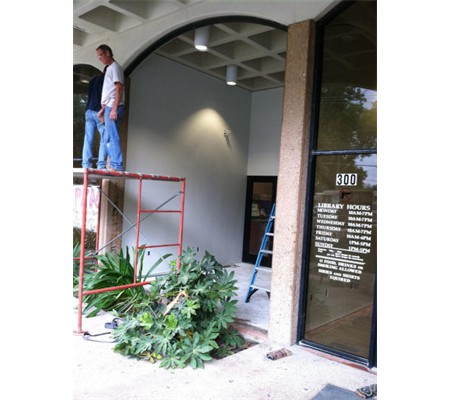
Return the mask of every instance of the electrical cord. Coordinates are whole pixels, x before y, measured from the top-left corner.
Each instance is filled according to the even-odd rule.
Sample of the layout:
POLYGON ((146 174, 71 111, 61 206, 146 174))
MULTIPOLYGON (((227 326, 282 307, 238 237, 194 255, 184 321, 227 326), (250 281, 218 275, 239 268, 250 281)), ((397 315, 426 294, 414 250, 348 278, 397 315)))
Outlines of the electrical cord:
POLYGON ((101 340, 93 339, 91 338, 109 334, 112 332, 105 332, 97 334, 92 334, 88 332, 84 332, 83 335, 83 339, 86 340, 94 342, 109 343, 113 343, 117 341, 118 340, 101 340))
MULTIPOLYGON (((108 341, 91 339, 91 338, 110 334, 113 333, 110 331, 106 331, 108 332, 104 332, 96 334, 92 334, 88 332, 84 332, 82 336, 84 340, 95 341, 93 342, 113 343, 117 341, 118 340, 114 340, 108 341)), ((119 322, 122 320, 119 318, 115 318, 110 322, 105 323, 105 328, 114 329, 115 329, 119 326, 119 322)))

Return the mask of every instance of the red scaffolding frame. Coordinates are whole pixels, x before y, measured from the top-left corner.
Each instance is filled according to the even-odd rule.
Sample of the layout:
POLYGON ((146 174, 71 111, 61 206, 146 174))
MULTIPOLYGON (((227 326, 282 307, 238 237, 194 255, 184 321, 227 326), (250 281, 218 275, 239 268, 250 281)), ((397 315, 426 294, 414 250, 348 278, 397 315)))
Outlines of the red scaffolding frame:
MULTIPOLYGON (((78 315, 77 330, 73 333, 83 334, 82 323, 83 296, 100 293, 108 291, 120 290, 150 284, 152 281, 136 282, 137 277, 138 253, 140 249, 145 249, 163 247, 178 247, 177 269, 180 265, 180 258, 182 251, 185 191, 186 179, 183 177, 177 177, 117 171, 76 168, 74 170, 74 178, 79 178, 83 177, 83 185, 80 246, 79 267, 78 315), (136 218, 136 224, 131 228, 136 227, 136 242, 134 260, 134 282, 130 284, 111 287, 94 290, 85 291, 83 287, 85 262, 87 258, 85 253, 87 201, 89 181, 100 181, 103 179, 130 179, 138 181, 138 198, 136 218), (147 245, 143 246, 139 245, 141 214, 152 214, 154 213, 179 213, 179 221, 178 242, 174 243, 147 245), (141 209, 142 185, 145 180, 163 181, 168 182, 177 182, 181 184, 181 188, 177 195, 180 195, 180 209, 162 210, 161 206, 154 209, 141 209)), ((98 232, 99 224, 97 224, 96 247, 96 252, 98 252, 98 232)), ((122 231, 122 234, 112 240, 115 240, 126 232, 122 231)), ((100 216, 100 205, 99 207, 99 218, 100 216)), ((101 190, 99 195, 102 196, 101 190)))

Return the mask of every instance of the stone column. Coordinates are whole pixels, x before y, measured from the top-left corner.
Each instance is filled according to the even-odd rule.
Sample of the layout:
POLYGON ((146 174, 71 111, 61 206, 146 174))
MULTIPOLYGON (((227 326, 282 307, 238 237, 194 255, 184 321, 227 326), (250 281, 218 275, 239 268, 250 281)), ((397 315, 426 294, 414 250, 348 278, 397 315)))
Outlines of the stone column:
POLYGON ((305 234, 304 230, 305 200, 307 184, 307 172, 310 137, 311 107, 314 59, 315 22, 310 20, 290 25, 288 29, 284 96, 277 195, 275 229, 270 306, 270 315, 268 336, 271 340, 288 345, 294 344, 297 340, 301 271, 302 247, 305 234))

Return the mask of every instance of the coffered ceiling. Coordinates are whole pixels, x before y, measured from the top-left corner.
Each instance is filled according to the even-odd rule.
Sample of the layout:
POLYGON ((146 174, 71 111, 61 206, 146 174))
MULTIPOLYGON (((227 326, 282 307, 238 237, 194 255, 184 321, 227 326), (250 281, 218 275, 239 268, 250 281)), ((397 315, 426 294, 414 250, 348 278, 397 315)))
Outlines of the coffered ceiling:
POLYGON ((172 40, 160 48, 156 53, 216 77, 225 81, 227 65, 237 65, 237 85, 252 91, 273 88, 283 86, 285 65, 286 39, 286 32, 281 30, 258 24, 236 22, 234 23, 223 23, 212 25, 210 31, 209 50, 205 52, 200 52, 194 47, 195 31, 190 31, 172 40))
MULTIPOLYGON (((273 88, 283 86, 285 65, 286 35, 285 31, 265 25, 243 22, 229 22, 210 25, 209 50, 205 52, 198 51, 194 46, 195 29, 184 32, 163 45, 155 53, 225 81, 227 65, 237 65, 237 85, 251 91, 273 88)), ((190 7, 208 3, 204 0, 141 0, 137 1, 115 0, 74 0, 73 27, 74 49, 100 42, 103 38, 133 29, 153 21, 156 22, 173 13, 187 12, 190 7)))
POLYGON ((73 40, 75 46, 83 46, 97 41, 107 32, 111 32, 120 33, 147 23, 150 21, 155 21, 175 12, 185 11, 189 7, 197 3, 205 2, 205 0, 73 0, 73 19, 74 23, 73 32, 73 40))
MULTIPOLYGON (((165 37, 170 37, 169 41, 161 40, 162 46, 152 49, 155 53, 219 79, 225 81, 227 65, 237 65, 237 85, 252 92, 283 86, 285 66, 287 34, 285 30, 273 27, 306 19, 316 19, 332 6, 338 4, 339 0, 185 0, 73 0, 73 34, 74 54, 78 52, 95 56, 95 47, 102 43, 110 44, 123 67, 127 67, 122 56, 126 54, 128 65, 151 44, 165 37), (195 26, 205 19, 215 22, 210 26, 209 49, 206 53, 194 48, 195 26), (263 19, 278 22, 273 26, 259 24, 263 19), (245 21, 234 17, 248 15, 255 17, 245 21), (169 36, 176 31, 178 36, 169 36), (212 15, 216 15, 215 19, 208 19, 212 15)), ((327 30, 327 38, 332 45, 325 50, 325 58, 333 59, 333 69, 325 72, 331 80, 342 81, 344 76, 352 76, 356 74, 375 76, 366 72, 369 67, 376 65, 376 3, 372 1, 359 1, 353 9, 360 15, 366 15, 368 19, 374 21, 370 27, 349 23, 346 18, 358 21, 347 12, 336 18, 327 30), (363 52, 358 48, 362 43, 370 43, 363 52)), ((376 82, 365 82, 361 77, 361 84, 371 88, 376 82)), ((91 60, 82 64, 97 65, 91 60)))

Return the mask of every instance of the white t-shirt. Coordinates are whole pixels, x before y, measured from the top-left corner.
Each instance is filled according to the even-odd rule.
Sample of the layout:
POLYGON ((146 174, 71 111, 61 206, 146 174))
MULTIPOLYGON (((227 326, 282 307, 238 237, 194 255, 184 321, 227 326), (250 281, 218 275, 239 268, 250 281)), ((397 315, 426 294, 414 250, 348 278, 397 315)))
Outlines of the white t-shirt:
POLYGON ((124 76, 123 71, 120 65, 115 61, 107 67, 105 75, 104 80, 102 91, 102 96, 101 103, 105 104, 109 107, 113 107, 116 90, 115 92, 115 82, 120 82, 123 86, 122 97, 119 105, 123 105, 125 102, 125 87, 124 76))

